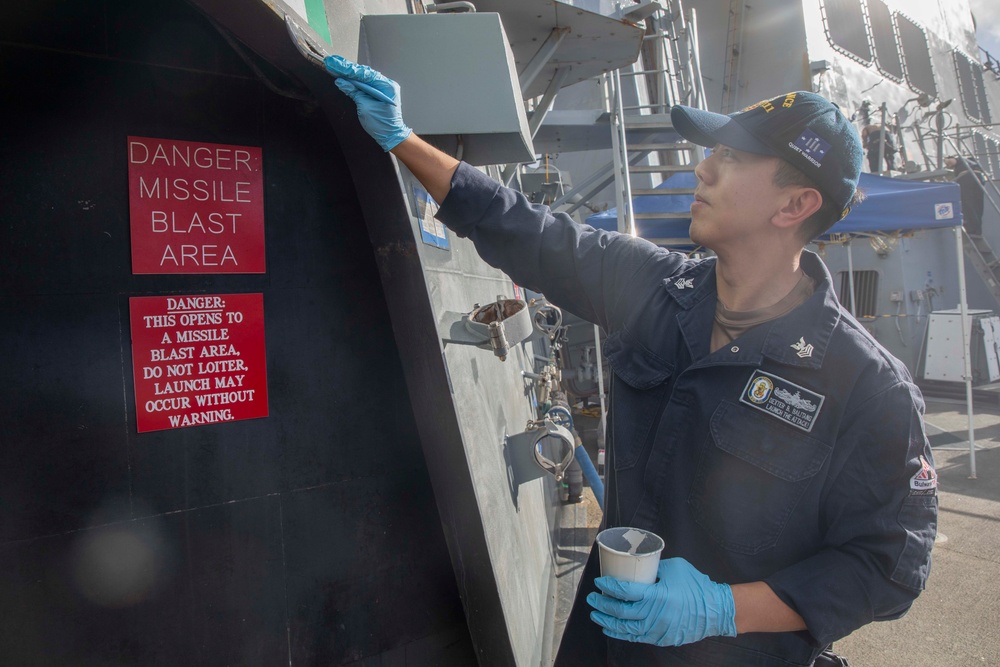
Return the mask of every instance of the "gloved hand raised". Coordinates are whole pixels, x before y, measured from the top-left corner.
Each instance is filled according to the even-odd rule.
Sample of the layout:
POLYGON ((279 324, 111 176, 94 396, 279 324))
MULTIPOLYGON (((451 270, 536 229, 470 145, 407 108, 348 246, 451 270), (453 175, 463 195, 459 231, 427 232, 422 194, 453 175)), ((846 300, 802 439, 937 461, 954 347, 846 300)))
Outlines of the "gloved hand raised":
POLYGON ((631 583, 607 576, 596 578, 595 583, 604 595, 593 592, 587 596, 587 602, 598 611, 591 612, 591 619, 604 629, 604 634, 615 639, 653 644, 660 646, 677 646, 694 642, 710 636, 736 636, 734 600, 729 585, 714 583, 682 557, 660 560, 658 568, 658 581, 653 584, 631 583))
POLYGON ((324 58, 324 64, 328 72, 337 77, 335 85, 355 102, 359 119, 366 132, 371 135, 383 150, 389 151, 403 141, 411 134, 412 130, 403 123, 400 102, 400 89, 397 83, 371 68, 350 61, 338 56, 331 55, 324 58))

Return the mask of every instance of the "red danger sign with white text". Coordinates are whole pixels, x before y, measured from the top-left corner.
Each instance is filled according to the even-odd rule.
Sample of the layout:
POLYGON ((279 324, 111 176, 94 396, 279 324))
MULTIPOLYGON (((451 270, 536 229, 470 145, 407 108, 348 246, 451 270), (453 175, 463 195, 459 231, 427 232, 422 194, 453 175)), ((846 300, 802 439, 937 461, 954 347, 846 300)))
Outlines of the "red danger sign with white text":
POLYGON ((261 148, 128 136, 128 163, 132 265, 133 274, 265 273, 263 185, 261 148))
POLYGON ((268 412, 264 335, 263 294, 236 294, 129 298, 138 433, 143 432, 266 417, 268 412))

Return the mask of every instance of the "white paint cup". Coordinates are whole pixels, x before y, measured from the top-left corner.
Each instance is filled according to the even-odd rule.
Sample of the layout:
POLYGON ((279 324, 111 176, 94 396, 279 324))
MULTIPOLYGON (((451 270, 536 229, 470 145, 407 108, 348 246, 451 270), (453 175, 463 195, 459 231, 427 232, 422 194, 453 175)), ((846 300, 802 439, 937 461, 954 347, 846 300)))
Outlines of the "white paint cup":
POLYGON ((646 530, 628 527, 618 527, 604 530, 597 535, 602 576, 610 576, 627 581, 650 584, 655 583, 661 553, 664 547, 664 541, 658 535, 646 530))

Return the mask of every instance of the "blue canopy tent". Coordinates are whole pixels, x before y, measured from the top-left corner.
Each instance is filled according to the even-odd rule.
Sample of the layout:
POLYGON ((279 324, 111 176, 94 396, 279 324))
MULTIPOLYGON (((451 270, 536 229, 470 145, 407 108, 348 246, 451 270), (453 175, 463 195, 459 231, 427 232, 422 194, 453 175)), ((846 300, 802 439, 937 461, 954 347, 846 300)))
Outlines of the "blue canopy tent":
POLYGON ((909 181, 862 173, 858 186, 866 195, 866 200, 853 209, 845 218, 834 225, 822 238, 830 238, 830 235, 920 230, 961 226, 962 222, 960 203, 960 187, 954 182, 940 182, 909 181))
MULTIPOLYGON (((822 238, 827 239, 836 234, 867 234, 961 226, 960 191, 957 183, 909 181, 862 173, 859 186, 866 194, 866 200, 854 208, 848 216, 834 225, 822 238)), ((689 232, 690 218, 670 218, 637 219, 635 224, 639 236, 660 245, 674 247, 690 246, 689 232)), ((689 211, 694 195, 637 196, 633 201, 633 213, 680 213, 689 211)), ((617 230, 617 210, 613 208, 591 215, 585 220, 590 226, 611 231, 617 230)), ((689 172, 679 172, 665 180, 658 188, 694 188, 696 184, 695 174, 689 172)))

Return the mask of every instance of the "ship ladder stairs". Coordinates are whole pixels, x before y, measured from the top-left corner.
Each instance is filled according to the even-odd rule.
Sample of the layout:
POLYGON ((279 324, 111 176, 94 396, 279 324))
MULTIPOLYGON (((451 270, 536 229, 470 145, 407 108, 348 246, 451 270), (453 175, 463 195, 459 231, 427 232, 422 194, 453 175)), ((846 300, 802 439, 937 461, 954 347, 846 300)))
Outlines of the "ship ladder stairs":
POLYGON ((669 112, 674 103, 705 109, 706 103, 699 62, 696 16, 693 9, 686 11, 678 0, 668 3, 644 2, 628 8, 623 18, 646 24, 646 34, 640 57, 634 65, 614 71, 607 76, 610 113, 615 200, 618 216, 618 232, 637 235, 636 221, 690 218, 689 212, 647 210, 636 212, 633 205, 637 198, 694 193, 691 187, 656 187, 673 174, 694 171, 696 165, 704 156, 704 149, 679 138, 671 124, 669 112))
POLYGON ((996 255, 987 240, 982 236, 970 234, 963 229, 963 248, 966 256, 988 289, 997 305, 1000 310, 1000 259, 996 255))
MULTIPOLYGON (((965 256, 970 260, 974 269, 983 281, 994 300, 1000 313, 1000 260, 987 240, 984 236, 968 233, 963 227, 963 248, 965 256)), ((946 135, 942 136, 943 140, 949 144, 957 156, 976 155, 974 147, 968 146, 957 130, 955 138, 946 135)), ((1000 215, 1000 208, 997 203, 1000 199, 995 181, 991 179, 988 183, 989 187, 981 181, 976 181, 983 192, 985 201, 1000 215)), ((994 179, 1000 175, 993 174, 994 179)))

